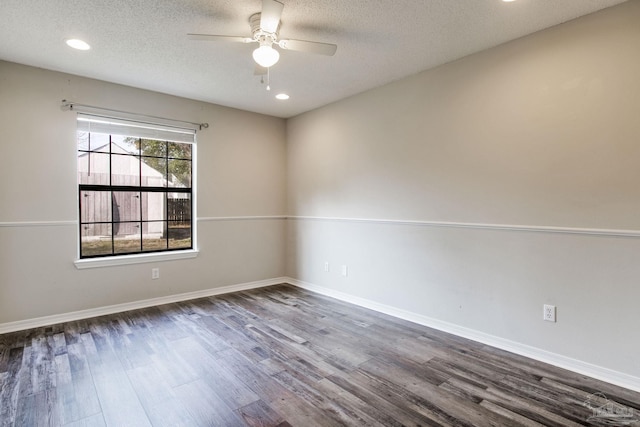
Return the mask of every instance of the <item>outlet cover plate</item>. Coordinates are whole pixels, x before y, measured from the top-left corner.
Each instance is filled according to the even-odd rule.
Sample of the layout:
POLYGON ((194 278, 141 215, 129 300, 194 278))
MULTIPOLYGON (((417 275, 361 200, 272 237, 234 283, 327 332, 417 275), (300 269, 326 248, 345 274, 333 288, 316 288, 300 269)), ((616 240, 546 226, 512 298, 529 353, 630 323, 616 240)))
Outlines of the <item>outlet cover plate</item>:
POLYGON ((545 304, 543 307, 543 320, 551 322, 556 322, 556 306, 545 304))

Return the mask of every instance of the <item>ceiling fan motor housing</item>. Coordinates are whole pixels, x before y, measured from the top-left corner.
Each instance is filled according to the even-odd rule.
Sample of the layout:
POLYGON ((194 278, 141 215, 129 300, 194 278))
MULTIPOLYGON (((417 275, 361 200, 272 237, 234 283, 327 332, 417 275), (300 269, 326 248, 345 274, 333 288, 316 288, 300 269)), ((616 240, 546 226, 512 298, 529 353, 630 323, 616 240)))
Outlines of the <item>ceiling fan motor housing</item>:
POLYGON ((260 25, 261 21, 261 13, 258 12, 250 16, 249 22, 251 29, 253 40, 258 41, 262 45, 266 43, 277 43, 278 33, 280 26, 280 22, 278 25, 278 30, 274 33, 270 33, 263 30, 260 25))

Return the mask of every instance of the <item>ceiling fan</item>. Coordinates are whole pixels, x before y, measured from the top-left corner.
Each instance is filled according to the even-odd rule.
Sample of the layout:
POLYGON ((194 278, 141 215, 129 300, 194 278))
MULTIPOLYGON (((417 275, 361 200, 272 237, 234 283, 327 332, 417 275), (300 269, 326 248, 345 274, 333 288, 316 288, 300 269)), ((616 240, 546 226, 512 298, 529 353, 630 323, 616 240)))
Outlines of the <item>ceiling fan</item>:
POLYGON ((278 50, 274 49, 274 44, 282 49, 333 56, 338 48, 333 44, 287 39, 279 39, 278 35, 280 24, 280 20, 284 4, 276 0, 262 0, 262 11, 251 15, 249 21, 252 37, 199 34, 189 33, 188 37, 193 40, 216 41, 247 43, 258 43, 259 47, 253 51, 253 59, 259 66, 267 69, 276 64, 280 56, 278 50))

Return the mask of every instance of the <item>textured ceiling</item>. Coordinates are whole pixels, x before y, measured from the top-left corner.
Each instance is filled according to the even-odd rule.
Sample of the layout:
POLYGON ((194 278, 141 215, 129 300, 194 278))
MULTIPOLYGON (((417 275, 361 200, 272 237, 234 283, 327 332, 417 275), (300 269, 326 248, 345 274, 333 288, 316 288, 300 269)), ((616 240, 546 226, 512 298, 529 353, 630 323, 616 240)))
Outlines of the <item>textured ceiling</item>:
POLYGON ((509 3, 493 0, 280 0, 285 4, 279 37, 338 44, 337 54, 331 57, 285 51, 271 73, 271 92, 267 92, 254 72, 251 52, 255 45, 187 40, 187 32, 250 36, 248 17, 261 9, 261 0, 0 0, 0 59, 94 78, 280 117, 290 117, 360 92, 598 10, 624 2, 624 0, 519 0, 509 3), (69 38, 81 38, 93 46, 89 52, 71 50, 63 42, 69 38), (287 101, 278 101, 273 96, 279 92, 287 92, 292 98, 287 101))

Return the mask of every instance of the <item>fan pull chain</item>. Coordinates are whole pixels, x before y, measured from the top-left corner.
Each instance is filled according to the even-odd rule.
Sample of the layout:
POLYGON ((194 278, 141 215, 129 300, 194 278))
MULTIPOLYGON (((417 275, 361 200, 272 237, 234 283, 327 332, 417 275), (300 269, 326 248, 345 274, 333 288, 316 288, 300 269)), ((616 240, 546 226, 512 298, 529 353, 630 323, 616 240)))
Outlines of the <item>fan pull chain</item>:
POLYGON ((271 67, 267 68, 267 85, 266 90, 269 91, 271 90, 270 85, 270 68, 271 67))
MULTIPOLYGON (((269 91, 271 90, 270 85, 270 68, 267 68, 267 82, 266 90, 269 91)), ((261 75, 261 79, 260 83, 262 84, 266 84, 265 83, 264 75, 261 75)))

